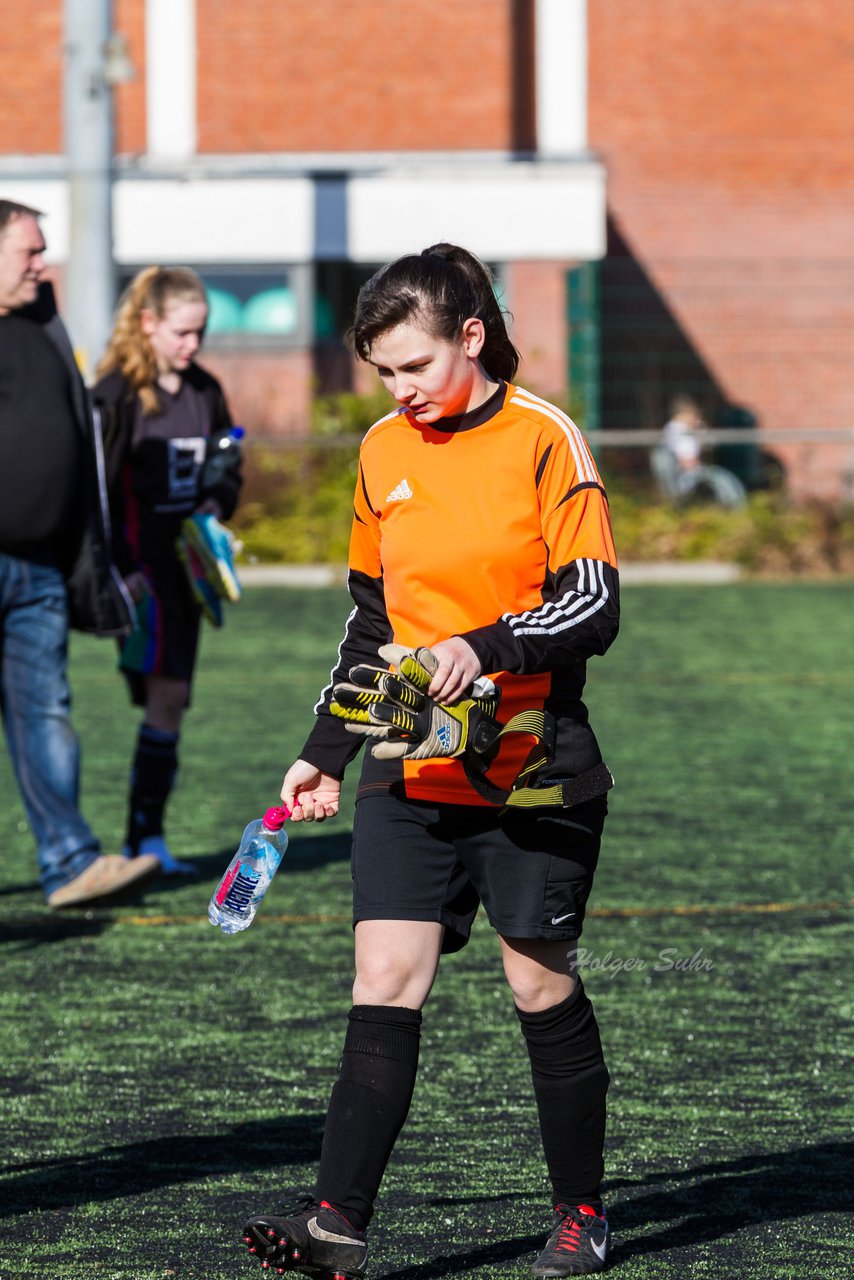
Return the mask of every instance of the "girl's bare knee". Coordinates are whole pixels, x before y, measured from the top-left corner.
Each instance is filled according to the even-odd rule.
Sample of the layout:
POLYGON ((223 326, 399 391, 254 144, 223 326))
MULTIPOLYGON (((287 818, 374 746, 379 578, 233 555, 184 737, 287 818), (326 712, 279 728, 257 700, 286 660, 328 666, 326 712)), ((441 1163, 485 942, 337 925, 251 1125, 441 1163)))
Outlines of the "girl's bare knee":
POLYGON ((353 995, 355 1004, 390 1004, 419 1010, 425 1003, 435 977, 441 948, 442 926, 433 922, 373 921, 360 921, 356 926, 356 976, 353 995))

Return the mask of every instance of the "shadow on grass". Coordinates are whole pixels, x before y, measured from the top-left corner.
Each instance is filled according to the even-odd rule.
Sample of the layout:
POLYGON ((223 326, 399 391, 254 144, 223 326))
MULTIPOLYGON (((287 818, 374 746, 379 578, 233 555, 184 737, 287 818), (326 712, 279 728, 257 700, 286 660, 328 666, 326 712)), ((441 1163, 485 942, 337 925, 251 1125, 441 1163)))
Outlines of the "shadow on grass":
POLYGON ((17 944, 24 950, 50 943, 99 935, 110 922, 106 916, 99 918, 88 915, 54 915, 46 913, 24 913, 16 920, 0 924, 0 944, 17 944))
POLYGON ((36 894, 40 892, 40 885, 37 879, 26 882, 11 884, 0 887, 0 898, 9 897, 26 894, 36 894))
POLYGON ((308 835, 308 831, 313 829, 302 824, 299 829, 299 836, 294 837, 286 855, 297 869, 301 867, 312 868, 333 863, 350 861, 352 838, 352 829, 347 829, 342 831, 308 835))
MULTIPOLYGON (((108 898, 60 910, 52 910, 45 905, 42 909, 25 909, 0 922, 0 944, 18 944, 23 950, 64 940, 98 936, 113 923, 115 910, 124 907, 138 908, 144 903, 146 895, 154 888, 177 886, 179 880, 163 878, 137 887, 132 886, 120 893, 115 893, 108 898)), ((6 887, 0 895, 24 892, 24 888, 6 887)), ((26 887, 29 892, 39 888, 35 885, 26 887)), ((181 878, 180 884, 195 883, 181 878)))
POLYGON ((109 1147, 76 1156, 29 1162, 0 1168, 0 1219, 34 1211, 66 1208, 133 1196, 176 1184, 196 1182, 210 1175, 250 1172, 316 1161, 319 1157, 324 1119, 322 1114, 283 1117, 277 1120, 244 1122, 218 1134, 168 1136, 109 1147))
MULTIPOLYGON (((34 909, 20 911, 15 919, 8 919, 0 924, 0 944, 17 944, 26 948, 64 940, 97 936, 113 923, 113 907, 140 905, 153 893, 171 895, 194 885, 209 883, 212 891, 236 851, 230 846, 219 851, 188 859, 197 872, 197 877, 162 877, 138 890, 132 890, 110 902, 96 903, 63 913, 34 909)), ((330 864, 350 861, 351 831, 306 836, 291 844, 286 855, 289 874, 311 871, 330 864)), ((0 899, 40 893, 38 881, 9 884, 0 888, 0 899)))
MULTIPOLYGON (((617 1233, 612 1254, 613 1262, 654 1254, 666 1255, 757 1226, 820 1214, 842 1213, 851 1208, 853 1143, 830 1142, 785 1152, 750 1156, 693 1168, 683 1173, 652 1174, 638 1181, 623 1180, 610 1183, 611 1193, 618 1188, 651 1189, 631 1198, 611 1197, 613 1222, 617 1233), (621 1235, 643 1230, 645 1234, 626 1241, 621 1235)), ((537 1235, 517 1236, 432 1259, 384 1274, 383 1280, 439 1280, 443 1277, 514 1262, 524 1255, 538 1253, 545 1242, 547 1223, 537 1235)), ((477 1205, 483 1198, 460 1197, 461 1201, 477 1205)), ((826 1221, 821 1230, 826 1239, 826 1221)))
MULTIPOLYGON (((298 840, 292 838, 285 855, 289 872, 297 873, 303 870, 311 870, 334 863, 349 861, 352 836, 350 830, 320 835, 303 835, 305 828, 301 826, 298 840)), ((235 851, 235 847, 230 846, 217 852, 194 857, 188 860, 197 870, 201 879, 217 881, 228 865, 235 851)), ((177 878, 173 881, 160 880, 156 882, 159 891, 173 884, 176 888, 188 882, 177 878)))
POLYGON ((514 1261, 524 1255, 536 1253, 542 1248, 545 1238, 545 1232, 536 1235, 520 1236, 469 1249, 459 1254, 448 1257, 438 1257, 426 1262, 383 1274, 382 1280, 426 1280, 466 1272, 476 1272, 480 1268, 495 1266, 514 1261))
POLYGON ((658 1253, 710 1241, 758 1225, 814 1215, 848 1212, 852 1206, 851 1184, 854 1173, 854 1143, 838 1141, 797 1148, 784 1152, 751 1155, 698 1167, 675 1174, 652 1174, 637 1182, 611 1183, 612 1187, 655 1187, 652 1191, 618 1201, 613 1216, 619 1232, 646 1229, 642 1237, 620 1242, 614 1251, 615 1260, 658 1253))
MULTIPOLYGON (((826 1216, 850 1208, 853 1143, 830 1142, 779 1153, 752 1155, 693 1168, 681 1173, 652 1173, 639 1180, 613 1182, 610 1189, 636 1193, 611 1200, 617 1236, 612 1255, 615 1262, 648 1255, 662 1255, 677 1263, 679 1252, 766 1224, 819 1215, 824 1219, 815 1247, 832 1237, 826 1216), (633 1239, 623 1236, 643 1231, 633 1239)), ((15 1165, 3 1170, 1 1216, 6 1218, 136 1196, 159 1188, 200 1182, 205 1176, 249 1172, 316 1162, 320 1149, 324 1117, 316 1114, 270 1122, 250 1121, 215 1135, 166 1137, 108 1147, 83 1155, 15 1165)), ((384 1274, 384 1280, 434 1280, 512 1263, 543 1248, 547 1223, 541 1231, 462 1248, 384 1274)), ((411 1239, 411 1253, 443 1247, 432 1212, 449 1200, 425 1200, 424 1230, 411 1239)), ((500 1206, 521 1197, 460 1197, 451 1202, 500 1206)))

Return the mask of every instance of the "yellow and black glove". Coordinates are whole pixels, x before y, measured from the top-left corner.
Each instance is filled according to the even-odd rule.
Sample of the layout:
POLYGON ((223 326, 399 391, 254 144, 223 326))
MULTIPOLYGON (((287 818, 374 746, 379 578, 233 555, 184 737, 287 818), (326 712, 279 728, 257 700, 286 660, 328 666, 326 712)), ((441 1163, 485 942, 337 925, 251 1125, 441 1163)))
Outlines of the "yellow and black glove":
POLYGON ((347 730, 373 739, 370 750, 377 759, 425 759, 463 756, 470 748, 478 753, 488 752, 500 736, 502 727, 495 718, 501 692, 488 680, 482 677, 475 681, 468 695, 451 704, 437 703, 426 693, 439 663, 428 647, 409 649, 393 643, 379 648, 379 656, 397 670, 360 664, 349 671, 350 681, 334 686, 330 712, 345 721, 347 730))
POLYGON ((362 664, 351 668, 348 681, 334 686, 330 712, 344 721, 347 731, 370 738, 372 754, 379 759, 423 760, 459 756, 470 785, 487 803, 515 808, 569 807, 605 793, 613 784, 613 778, 603 762, 576 777, 540 781, 541 771, 555 759, 556 726, 553 716, 540 707, 519 712, 503 725, 495 718, 502 692, 486 677, 477 678, 466 695, 451 704, 435 702, 426 692, 439 665, 435 654, 427 647, 406 648, 395 643, 381 646, 378 654, 390 667, 362 664), (492 784, 487 775, 506 736, 523 733, 533 744, 511 787, 492 784))

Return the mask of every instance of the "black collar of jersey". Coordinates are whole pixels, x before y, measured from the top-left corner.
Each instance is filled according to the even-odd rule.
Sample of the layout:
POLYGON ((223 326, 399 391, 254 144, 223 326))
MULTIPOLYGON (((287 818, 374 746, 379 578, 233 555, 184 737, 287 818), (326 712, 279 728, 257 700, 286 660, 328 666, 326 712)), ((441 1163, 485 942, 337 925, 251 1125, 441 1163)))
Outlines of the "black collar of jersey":
POLYGON ((492 419, 503 409, 507 387, 507 383, 501 379, 497 388, 482 404, 475 409, 460 415, 446 417, 429 424, 429 429, 445 434, 451 434, 472 429, 482 425, 492 419))

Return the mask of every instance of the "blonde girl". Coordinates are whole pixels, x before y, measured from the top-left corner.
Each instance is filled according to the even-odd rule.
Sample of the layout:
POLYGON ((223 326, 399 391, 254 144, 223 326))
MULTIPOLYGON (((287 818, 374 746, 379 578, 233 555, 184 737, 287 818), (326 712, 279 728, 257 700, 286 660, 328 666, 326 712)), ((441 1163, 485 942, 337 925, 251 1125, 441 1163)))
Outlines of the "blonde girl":
POLYGON ((215 441, 231 431, 232 421, 220 383, 195 362, 208 320, 208 301, 202 280, 189 268, 152 266, 138 273, 120 300, 112 336, 100 365, 94 396, 102 414, 116 563, 137 606, 137 628, 121 645, 120 668, 127 679, 132 701, 144 709, 131 770, 125 856, 155 853, 165 874, 195 874, 192 864, 177 861, 168 850, 163 830, 165 807, 175 782, 182 717, 189 701, 199 635, 200 609, 191 594, 174 545, 184 519, 193 513, 209 513, 227 520, 236 506, 241 480, 238 466, 210 487, 205 482, 205 462, 215 441))

